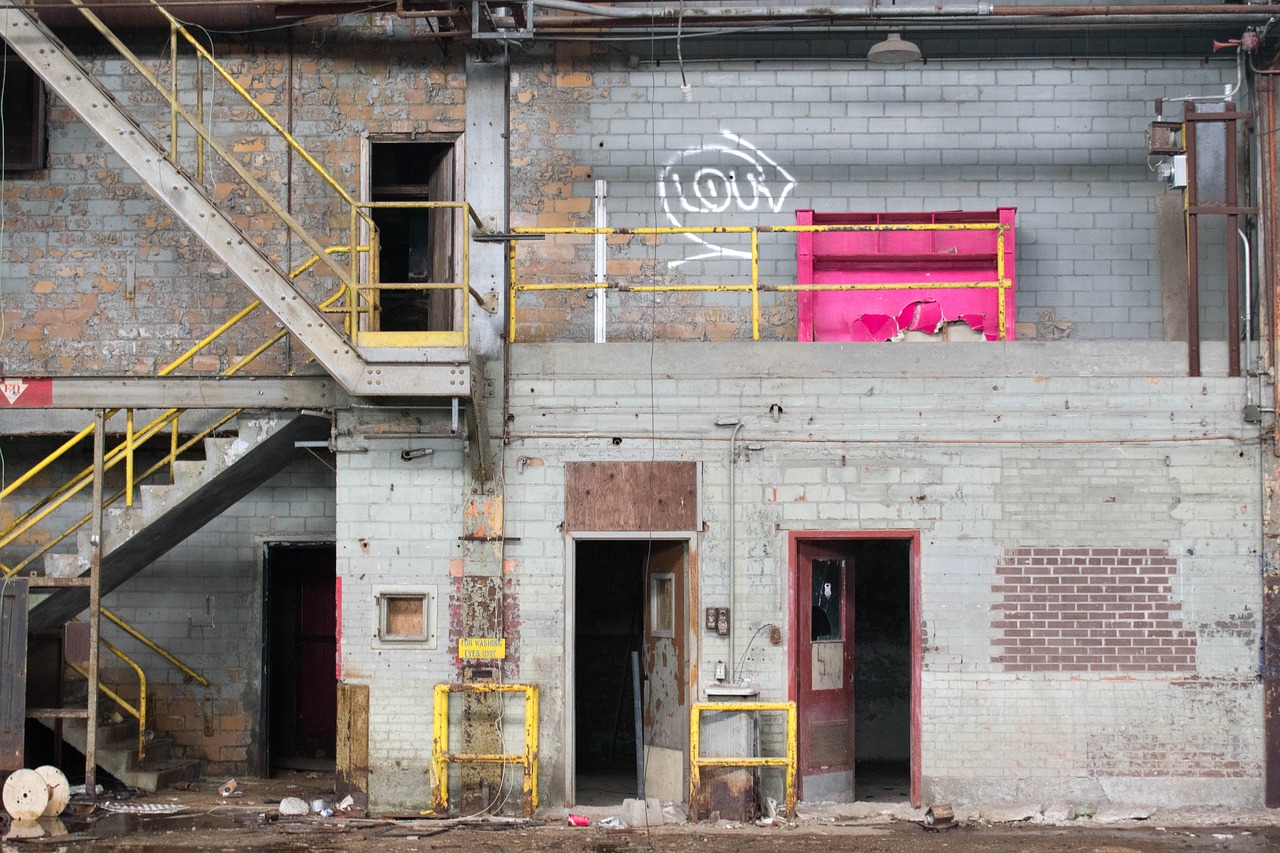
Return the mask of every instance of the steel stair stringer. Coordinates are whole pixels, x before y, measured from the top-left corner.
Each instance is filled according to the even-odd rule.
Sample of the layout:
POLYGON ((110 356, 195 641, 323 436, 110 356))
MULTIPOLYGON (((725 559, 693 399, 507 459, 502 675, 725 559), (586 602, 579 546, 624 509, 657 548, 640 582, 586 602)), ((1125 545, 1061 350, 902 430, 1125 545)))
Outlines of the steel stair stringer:
MULTIPOLYGON (((123 584, 283 469, 303 453, 296 443, 329 438, 330 423, 328 418, 309 413, 302 413, 277 426, 232 461, 214 460, 215 469, 192 489, 165 502, 153 513, 147 512, 146 505, 128 511, 136 515, 129 525, 121 525, 117 518, 104 538, 100 584, 104 595, 123 584)), ((28 617, 30 631, 56 628, 88 607, 88 590, 83 587, 60 588, 31 608, 28 617)), ((87 565, 87 538, 80 551, 81 565, 87 565)))
POLYGON ((221 212, 206 191, 177 168, 147 131, 131 118, 114 97, 28 9, 6 5, 0 6, 0 33, 13 51, 137 174, 150 190, 258 297, 316 358, 320 365, 350 393, 357 396, 422 395, 425 389, 447 388, 450 396, 470 397, 473 370, 468 358, 446 363, 398 362, 368 363, 354 345, 293 287, 291 280, 221 212))

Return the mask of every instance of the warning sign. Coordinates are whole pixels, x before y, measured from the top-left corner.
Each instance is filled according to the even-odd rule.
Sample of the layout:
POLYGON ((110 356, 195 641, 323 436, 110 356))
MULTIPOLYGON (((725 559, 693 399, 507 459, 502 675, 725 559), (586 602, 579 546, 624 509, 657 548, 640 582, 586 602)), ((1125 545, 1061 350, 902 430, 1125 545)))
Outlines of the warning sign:
POLYGON ((459 659, 505 659, 505 638, 459 638, 459 659))
POLYGON ((47 406, 52 403, 52 379, 46 378, 0 378, 0 407, 38 407, 47 406))

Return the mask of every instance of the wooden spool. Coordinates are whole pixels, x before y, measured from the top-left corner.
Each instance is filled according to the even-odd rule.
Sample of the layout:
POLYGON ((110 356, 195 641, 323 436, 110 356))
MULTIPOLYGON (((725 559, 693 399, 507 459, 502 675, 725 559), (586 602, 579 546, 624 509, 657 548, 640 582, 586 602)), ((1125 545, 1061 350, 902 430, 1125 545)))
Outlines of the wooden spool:
POLYGON ((66 776, 60 769, 51 765, 37 767, 35 772, 39 774, 47 784, 49 795, 48 802, 42 814, 43 817, 56 817, 62 814, 68 804, 70 797, 70 787, 66 776))
POLYGON ((4 784, 2 796, 4 808, 15 821, 34 821, 42 816, 49 801, 49 786, 43 777, 35 770, 21 769, 11 774, 4 784))

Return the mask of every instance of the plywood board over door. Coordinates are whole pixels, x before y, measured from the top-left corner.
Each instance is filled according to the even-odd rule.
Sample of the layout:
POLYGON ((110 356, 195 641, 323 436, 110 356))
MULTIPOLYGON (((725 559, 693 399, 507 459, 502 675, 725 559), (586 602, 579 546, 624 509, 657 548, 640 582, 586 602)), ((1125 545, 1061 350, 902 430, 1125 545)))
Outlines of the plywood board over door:
POLYGON ((693 462, 570 462, 566 464, 566 529, 575 532, 598 531, 691 531, 697 529, 697 465, 693 462))

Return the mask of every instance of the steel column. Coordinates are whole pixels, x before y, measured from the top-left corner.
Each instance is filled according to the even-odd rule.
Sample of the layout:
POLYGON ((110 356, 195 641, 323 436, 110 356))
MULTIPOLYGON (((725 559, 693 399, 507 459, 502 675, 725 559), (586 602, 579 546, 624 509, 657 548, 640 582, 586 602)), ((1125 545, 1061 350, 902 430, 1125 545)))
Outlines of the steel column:
POLYGON ((92 549, 89 572, 89 640, 87 722, 85 757, 85 779, 86 793, 91 803, 96 802, 96 751, 99 687, 98 683, 101 595, 101 568, 103 552, 103 481, 105 473, 105 410, 95 411, 95 425, 93 441, 94 463, 91 534, 90 543, 92 549))

